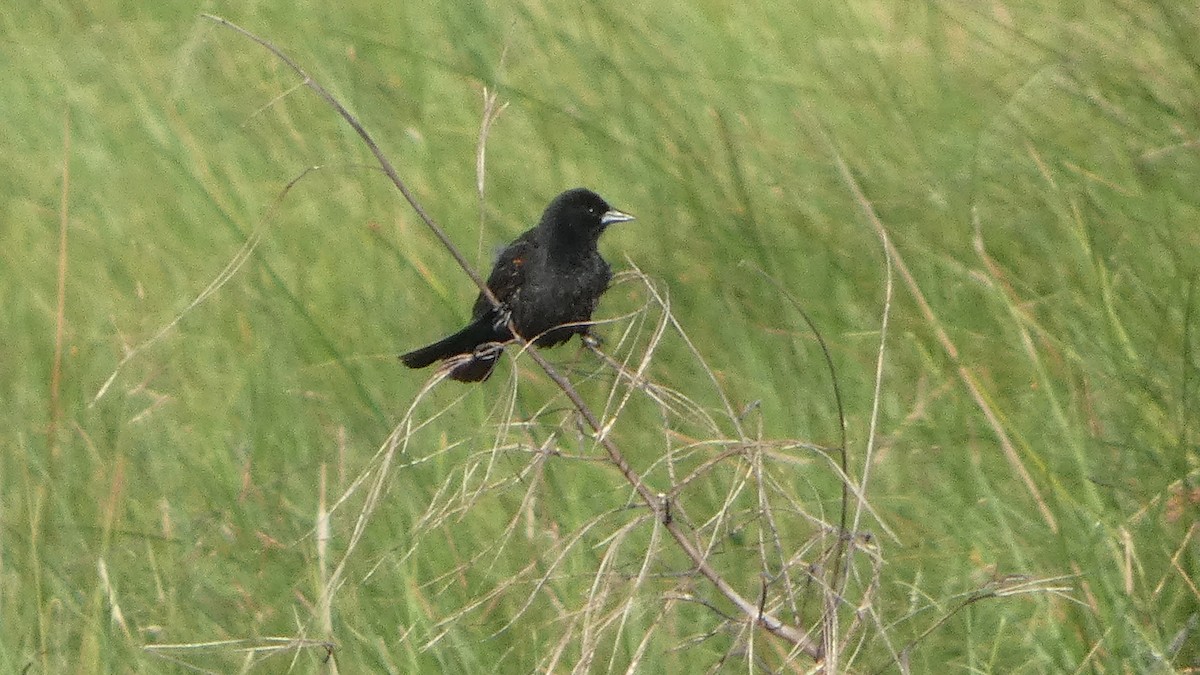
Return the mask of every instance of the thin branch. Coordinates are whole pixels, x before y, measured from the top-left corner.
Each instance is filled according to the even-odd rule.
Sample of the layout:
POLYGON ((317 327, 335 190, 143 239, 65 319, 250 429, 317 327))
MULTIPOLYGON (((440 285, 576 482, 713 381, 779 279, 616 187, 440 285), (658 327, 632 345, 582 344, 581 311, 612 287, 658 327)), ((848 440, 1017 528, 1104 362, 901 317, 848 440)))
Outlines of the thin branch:
POLYGON ((423 208, 369 133, 361 124, 337 99, 315 80, 292 59, 270 42, 243 28, 221 17, 205 13, 202 17, 231 29, 265 48, 302 78, 304 84, 329 105, 352 127, 375 157, 383 171, 460 266, 493 304, 500 305, 478 272, 471 266, 446 233, 423 208))
MULTIPOLYGON (((231 29, 267 49, 301 77, 305 84, 337 112, 356 132, 374 155, 385 173, 421 218, 493 305, 499 305, 494 295, 441 228, 423 209, 370 135, 356 118, 293 60, 268 41, 225 19, 204 13, 205 18, 231 29)), ((796 646, 813 659, 821 659, 822 645, 798 628, 786 623, 769 613, 760 613, 757 602, 747 599, 729 584, 709 563, 678 522, 670 522, 663 525, 687 556, 691 559, 697 571, 712 583, 723 596, 737 607, 748 623, 753 623, 796 646)), ((611 462, 634 489, 645 506, 652 512, 656 512, 659 502, 657 494, 630 465, 609 435, 603 432, 603 425, 569 380, 548 362, 534 346, 513 330, 515 339, 529 356, 563 392, 572 403, 607 454, 611 462)))

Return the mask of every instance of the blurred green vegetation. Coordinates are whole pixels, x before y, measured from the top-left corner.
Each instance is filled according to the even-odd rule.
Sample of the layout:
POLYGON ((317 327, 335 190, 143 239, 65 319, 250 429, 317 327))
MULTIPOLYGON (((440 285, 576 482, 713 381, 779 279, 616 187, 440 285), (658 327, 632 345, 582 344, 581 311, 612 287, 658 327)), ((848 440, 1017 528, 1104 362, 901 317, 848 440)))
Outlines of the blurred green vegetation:
MULTIPOLYGON (((794 307, 755 268, 783 284, 829 340, 846 407, 853 475, 863 473, 887 272, 882 247, 854 184, 884 225, 937 321, 929 320, 904 277, 895 277, 869 501, 896 538, 868 519, 883 559, 873 632, 848 669, 897 671, 891 652, 921 638, 905 657, 914 672, 1168 672, 1200 667, 1197 523, 1200 213, 1200 9, 1177 3, 843 1, 770 6, 675 2, 539 3, 209 3, 203 6, 278 44, 361 118, 425 206, 481 268, 562 189, 585 184, 639 219, 607 233, 601 247, 617 269, 635 265, 669 291, 672 310, 738 410, 765 436, 836 445, 840 426, 821 354, 794 307), (1056 579, 1069 591, 989 599, 952 612, 965 597, 1013 575, 1056 579), (475 188, 483 87, 508 104, 487 141, 485 206, 475 188), (975 382, 1031 478, 1023 481, 963 378, 975 382)), ((15 672, 175 670, 142 645, 296 636, 332 641, 343 673, 567 670, 580 654, 551 659, 587 591, 629 488, 600 463, 547 461, 527 527, 486 566, 463 566, 472 548, 497 539, 526 508, 525 458, 500 457, 489 476, 510 481, 431 530, 427 511, 488 452, 504 412, 511 364, 483 387, 441 384, 421 406, 420 420, 444 409, 399 459, 333 601, 331 635, 316 620, 321 574, 313 530, 320 504, 344 493, 404 415, 427 375, 402 369, 393 356, 458 327, 475 293, 379 170, 353 131, 261 47, 198 16, 200 7, 111 1, 82 5, 52 2, 0 16, 0 323, 0 392, 6 429, 0 502, 0 669, 15 672), (585 525, 595 528, 560 560, 549 584, 488 597, 495 587, 585 525), (250 240, 260 242, 227 282, 193 305, 250 240), (62 350, 55 347, 60 269, 65 272, 62 350), (66 253, 60 266, 60 221, 66 217, 66 253)), ((672 603, 647 590, 629 627, 589 668, 624 670, 638 653, 641 628, 662 623, 638 665, 648 673, 750 668, 728 633, 694 644, 719 618, 700 604, 672 603)), ((678 336, 667 336, 648 374, 714 410, 721 402, 678 336)), ((662 421, 646 406, 630 408, 619 437, 634 464, 664 486, 662 421)), ((782 479, 811 510, 835 521, 839 484, 821 460, 782 479)), ((571 345, 546 354, 587 379, 583 391, 600 406, 613 377, 571 345)), ((516 416, 563 404, 524 358, 516 416)), ((220 672, 253 664, 235 645, 170 653, 171 657, 220 672)), ((606 295, 600 315, 617 318, 640 307, 646 291, 625 282, 606 295)), ((359 492, 333 515, 332 558, 345 549, 360 506, 359 492)), ((756 598, 758 570, 750 559, 731 583, 756 598)), ((698 512, 724 496, 699 489, 687 495, 698 512)), ((787 651, 755 638, 769 665, 787 651)), ((562 437, 578 454, 600 454, 590 442, 562 437)), ((323 663, 324 649, 301 651, 306 668, 323 663)), ((677 556, 655 573, 685 571, 677 556)), ((600 330, 615 345, 622 323, 600 330)))

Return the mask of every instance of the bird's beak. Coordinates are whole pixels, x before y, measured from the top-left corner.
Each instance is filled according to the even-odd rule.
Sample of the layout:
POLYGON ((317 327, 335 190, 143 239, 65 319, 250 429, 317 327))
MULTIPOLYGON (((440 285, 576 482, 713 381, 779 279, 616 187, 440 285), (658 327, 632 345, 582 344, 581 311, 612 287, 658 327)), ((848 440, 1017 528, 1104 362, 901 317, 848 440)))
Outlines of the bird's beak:
POLYGON ((610 209, 601 215, 601 224, 607 226, 612 224, 634 220, 635 216, 614 209, 610 209))

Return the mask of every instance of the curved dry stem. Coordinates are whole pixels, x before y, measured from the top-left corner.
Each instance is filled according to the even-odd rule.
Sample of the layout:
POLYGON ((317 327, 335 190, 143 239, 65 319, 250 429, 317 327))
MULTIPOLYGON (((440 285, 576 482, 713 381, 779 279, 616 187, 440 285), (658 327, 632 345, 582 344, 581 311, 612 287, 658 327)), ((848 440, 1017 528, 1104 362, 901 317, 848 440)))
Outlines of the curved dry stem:
POLYGON ((153 335, 130 349, 118 363, 87 406, 92 407, 103 398, 124 367, 142 352, 156 343, 172 330, 189 313, 207 300, 235 275, 251 256, 261 242, 266 229, 283 200, 296 185, 311 172, 319 170, 321 166, 309 166, 288 183, 277 195, 261 225, 254 230, 244 244, 209 284, 183 309, 153 335))
MULTIPOLYGON (((574 385, 533 346, 512 329, 521 347, 568 399, 609 459, 646 508, 659 515, 662 525, 701 575, 741 613, 745 627, 755 625, 788 642, 814 660, 820 660, 824 650, 820 640, 764 610, 757 601, 745 597, 716 570, 698 544, 679 522, 660 513, 664 505, 658 494, 631 465, 606 430, 607 426, 584 400, 574 385)), ((338 100, 288 56, 270 42, 221 17, 204 13, 205 18, 236 32, 265 48, 302 78, 304 84, 332 108, 351 126, 378 161, 384 172, 446 249, 489 301, 498 306, 495 296, 442 229, 422 207, 367 130, 338 100)), ((397 449, 402 447, 409 435, 393 433, 384 446, 381 465, 371 486, 363 516, 369 514, 382 491, 382 481, 397 449)), ((361 517, 355 526, 350 545, 327 587, 327 592, 334 592, 340 582, 346 560, 362 533, 365 519, 361 517)), ((714 373, 704 366, 716 389, 739 438, 745 438, 738 416, 722 390, 714 373)), ((672 325, 702 365, 699 352, 675 319, 667 313, 672 325)), ((662 305, 667 303, 652 285, 646 287, 662 305)))
POLYGON ((322 100, 336 111, 340 117, 350 125, 375 157, 384 172, 421 219, 425 223, 455 260, 481 291, 496 307, 500 305, 480 275, 469 263, 445 232, 424 209, 370 134, 355 117, 327 90, 285 53, 269 41, 224 18, 204 12, 201 16, 238 33, 265 48, 295 73, 302 78, 302 84, 318 95, 322 100))

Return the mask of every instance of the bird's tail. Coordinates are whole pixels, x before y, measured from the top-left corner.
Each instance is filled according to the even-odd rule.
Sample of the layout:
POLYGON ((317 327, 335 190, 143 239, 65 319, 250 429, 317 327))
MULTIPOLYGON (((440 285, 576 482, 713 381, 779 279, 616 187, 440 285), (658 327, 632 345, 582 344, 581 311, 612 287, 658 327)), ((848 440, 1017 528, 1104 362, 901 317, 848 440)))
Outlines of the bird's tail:
POLYGON ((462 362, 454 365, 450 373, 452 379, 465 382, 486 380, 491 373, 501 350, 488 346, 496 344, 498 337, 492 320, 485 316, 456 333, 425 347, 403 354, 399 358, 407 367, 417 369, 426 367, 437 361, 457 356, 463 356, 462 362))
POLYGON ((406 366, 416 369, 427 367, 436 361, 460 354, 471 353, 479 343, 489 341, 493 339, 490 323, 483 321, 476 321, 456 333, 425 347, 403 354, 399 358, 406 366))

